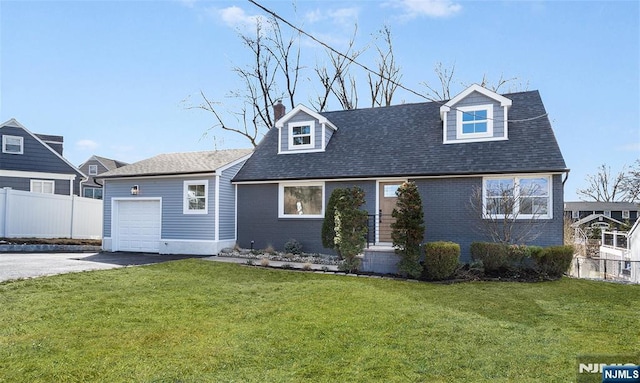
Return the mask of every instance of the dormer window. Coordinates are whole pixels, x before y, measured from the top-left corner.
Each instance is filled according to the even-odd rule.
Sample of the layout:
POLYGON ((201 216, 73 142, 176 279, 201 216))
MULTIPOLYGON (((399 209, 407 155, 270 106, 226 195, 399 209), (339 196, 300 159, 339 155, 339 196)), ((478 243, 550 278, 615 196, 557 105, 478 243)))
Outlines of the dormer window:
POLYGON ((289 150, 307 149, 314 148, 314 143, 315 125, 313 121, 308 121, 304 122, 299 122, 289 123, 289 150))
POLYGON ((483 105, 463 107, 459 107, 457 110, 457 139, 471 138, 493 137, 493 105, 483 105))
POLYGON ((333 134, 338 128, 329 121, 325 116, 302 105, 298 105, 291 111, 276 121, 276 127, 278 130, 278 154, 300 154, 324 151, 333 134))
POLYGON ((451 144, 490 141, 508 140, 508 110, 512 104, 511 100, 479 85, 475 83, 440 107, 440 115, 443 125, 443 144, 451 144))

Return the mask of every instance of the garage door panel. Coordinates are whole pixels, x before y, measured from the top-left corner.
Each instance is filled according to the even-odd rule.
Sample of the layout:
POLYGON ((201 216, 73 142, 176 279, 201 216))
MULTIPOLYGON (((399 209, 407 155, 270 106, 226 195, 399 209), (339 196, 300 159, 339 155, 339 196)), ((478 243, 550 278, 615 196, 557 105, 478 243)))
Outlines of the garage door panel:
POLYGON ((130 200, 125 201, 118 201, 118 216, 117 220, 118 246, 118 250, 123 251, 146 252, 159 252, 159 247, 161 228, 161 216, 160 201, 156 200, 130 200))

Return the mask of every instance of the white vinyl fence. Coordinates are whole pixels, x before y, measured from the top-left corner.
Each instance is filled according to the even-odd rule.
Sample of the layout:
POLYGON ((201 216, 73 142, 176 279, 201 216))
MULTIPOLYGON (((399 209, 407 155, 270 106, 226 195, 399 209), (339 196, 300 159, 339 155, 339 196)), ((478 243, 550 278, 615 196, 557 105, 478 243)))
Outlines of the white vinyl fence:
POLYGON ((0 237, 11 238, 63 238, 86 239, 102 239, 103 201, 75 196, 68 196, 17 191, 10 188, 2 188, 0 192, 0 237))

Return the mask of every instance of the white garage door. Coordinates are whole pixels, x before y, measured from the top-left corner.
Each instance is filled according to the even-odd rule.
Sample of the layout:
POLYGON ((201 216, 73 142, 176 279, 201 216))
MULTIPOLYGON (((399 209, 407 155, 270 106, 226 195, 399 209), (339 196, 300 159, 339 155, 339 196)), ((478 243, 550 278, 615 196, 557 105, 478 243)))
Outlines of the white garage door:
POLYGON ((118 201, 117 236, 118 245, 117 250, 121 251, 144 252, 150 252, 159 253, 161 226, 161 216, 160 201, 156 200, 134 200, 132 201, 118 201))

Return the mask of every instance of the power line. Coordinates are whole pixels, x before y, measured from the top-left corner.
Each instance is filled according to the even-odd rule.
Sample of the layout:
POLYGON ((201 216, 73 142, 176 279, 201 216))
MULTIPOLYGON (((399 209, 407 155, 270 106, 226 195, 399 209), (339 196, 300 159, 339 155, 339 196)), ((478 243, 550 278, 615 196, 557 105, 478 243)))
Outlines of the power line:
MULTIPOLYGON (((402 89, 426 100, 437 103, 442 106, 447 104, 440 100, 436 100, 407 87, 389 77, 385 77, 383 74, 373 70, 345 54, 339 51, 293 24, 276 13, 265 7, 254 0, 247 0, 251 3, 276 19, 279 20, 298 32, 306 36, 327 49, 368 72, 380 77, 385 80, 402 89)), ((513 120, 507 120, 507 122, 525 122, 534 120, 548 116, 548 112, 537 116, 525 119, 513 120)), ((451 108, 458 111, 458 109, 454 107, 451 108)), ((495 120, 492 117, 491 120, 495 120)))
POLYGON ((248 1, 272 16, 281 21, 293 29, 304 35, 336 54, 348 60, 352 63, 360 67, 366 71, 375 74, 392 83, 402 89, 427 100, 432 101, 437 101, 429 98, 429 97, 411 89, 406 87, 390 78, 385 77, 361 63, 337 50, 298 27, 294 25, 273 11, 270 10, 253 0, 248 0, 248 1))

